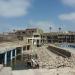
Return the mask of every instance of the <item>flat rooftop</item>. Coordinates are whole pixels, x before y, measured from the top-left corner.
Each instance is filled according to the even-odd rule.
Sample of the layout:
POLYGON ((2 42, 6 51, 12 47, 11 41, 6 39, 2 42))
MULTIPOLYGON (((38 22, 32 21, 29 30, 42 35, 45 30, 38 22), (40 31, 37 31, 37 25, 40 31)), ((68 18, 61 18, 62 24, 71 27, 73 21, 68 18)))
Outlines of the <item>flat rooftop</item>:
POLYGON ((16 41, 14 42, 6 42, 0 43, 0 54, 14 49, 17 47, 21 47, 29 44, 26 44, 26 42, 22 41, 16 41))
POLYGON ((45 36, 52 35, 75 35, 75 32, 47 32, 49 33, 44 33, 41 35, 47 35, 45 36))

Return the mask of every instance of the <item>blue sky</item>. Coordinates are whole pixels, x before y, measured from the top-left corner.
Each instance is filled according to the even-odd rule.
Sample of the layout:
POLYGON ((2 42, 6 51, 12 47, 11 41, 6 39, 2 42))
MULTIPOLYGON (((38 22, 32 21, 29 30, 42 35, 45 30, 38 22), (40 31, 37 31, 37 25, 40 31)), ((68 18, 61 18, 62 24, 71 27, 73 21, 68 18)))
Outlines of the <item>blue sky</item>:
POLYGON ((62 31, 75 31, 75 0, 0 0, 0 32, 11 31, 14 29, 16 30, 19 29, 24 29, 32 27, 32 28, 35 27, 41 28, 45 31, 49 31, 49 27, 51 26, 52 27, 52 31, 58 31, 58 28, 61 27, 62 29, 62 31))

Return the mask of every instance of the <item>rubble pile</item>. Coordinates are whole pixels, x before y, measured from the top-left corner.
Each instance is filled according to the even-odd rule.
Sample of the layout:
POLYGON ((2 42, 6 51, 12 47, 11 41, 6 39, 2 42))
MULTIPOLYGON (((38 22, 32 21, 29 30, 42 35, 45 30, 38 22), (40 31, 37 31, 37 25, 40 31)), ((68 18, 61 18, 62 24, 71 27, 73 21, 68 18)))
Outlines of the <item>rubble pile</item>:
POLYGON ((75 59, 75 58, 74 54, 73 56, 69 58, 65 58, 61 56, 55 54, 49 51, 46 47, 47 46, 43 46, 34 50, 36 51, 36 52, 38 56, 38 60, 40 67, 40 68, 44 68, 51 69, 63 67, 71 67, 71 68, 75 66, 75 61, 74 63, 75 59))

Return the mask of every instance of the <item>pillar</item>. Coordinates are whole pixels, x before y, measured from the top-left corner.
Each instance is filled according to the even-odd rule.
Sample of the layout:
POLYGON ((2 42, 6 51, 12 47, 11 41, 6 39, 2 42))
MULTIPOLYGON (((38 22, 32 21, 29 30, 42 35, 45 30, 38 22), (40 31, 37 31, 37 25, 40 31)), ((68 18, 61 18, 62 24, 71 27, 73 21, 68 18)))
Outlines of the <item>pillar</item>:
POLYGON ((16 59, 17 53, 17 49, 15 49, 15 65, 16 63, 16 59))
POLYGON ((23 46, 21 49, 21 53, 23 54, 23 46))
POLYGON ((23 47, 21 47, 21 61, 23 61, 23 47))
POLYGON ((40 43, 40 47, 42 43, 41 40, 41 39, 39 39, 40 43))
POLYGON ((32 40, 32 45, 34 45, 33 38, 32 40))
POLYGON ((17 56, 16 49, 15 50, 15 58, 17 56))
POLYGON ((7 63, 7 51, 4 55, 4 65, 8 64, 7 63))
POLYGON ((26 51, 27 49, 27 44, 26 46, 26 51))
POLYGON ((11 49, 11 53, 10 57, 11 55, 10 59, 12 60, 13 56, 13 51, 11 49))

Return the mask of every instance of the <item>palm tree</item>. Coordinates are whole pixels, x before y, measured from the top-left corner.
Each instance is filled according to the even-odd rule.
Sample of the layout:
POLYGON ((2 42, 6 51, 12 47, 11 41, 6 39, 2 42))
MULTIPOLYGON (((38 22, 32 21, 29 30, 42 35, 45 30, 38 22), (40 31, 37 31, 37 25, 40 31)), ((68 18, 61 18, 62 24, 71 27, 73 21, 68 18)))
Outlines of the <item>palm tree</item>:
POLYGON ((17 30, 13 29, 13 33, 14 32, 17 30))
POLYGON ((58 28, 60 33, 61 30, 61 27, 58 28))
MULTIPOLYGON (((49 28, 49 29, 51 33, 52 28, 51 25, 49 28)), ((53 42, 52 39, 52 35, 51 38, 51 44, 53 42)))
POLYGON ((52 27, 50 26, 49 28, 51 33, 52 27))

